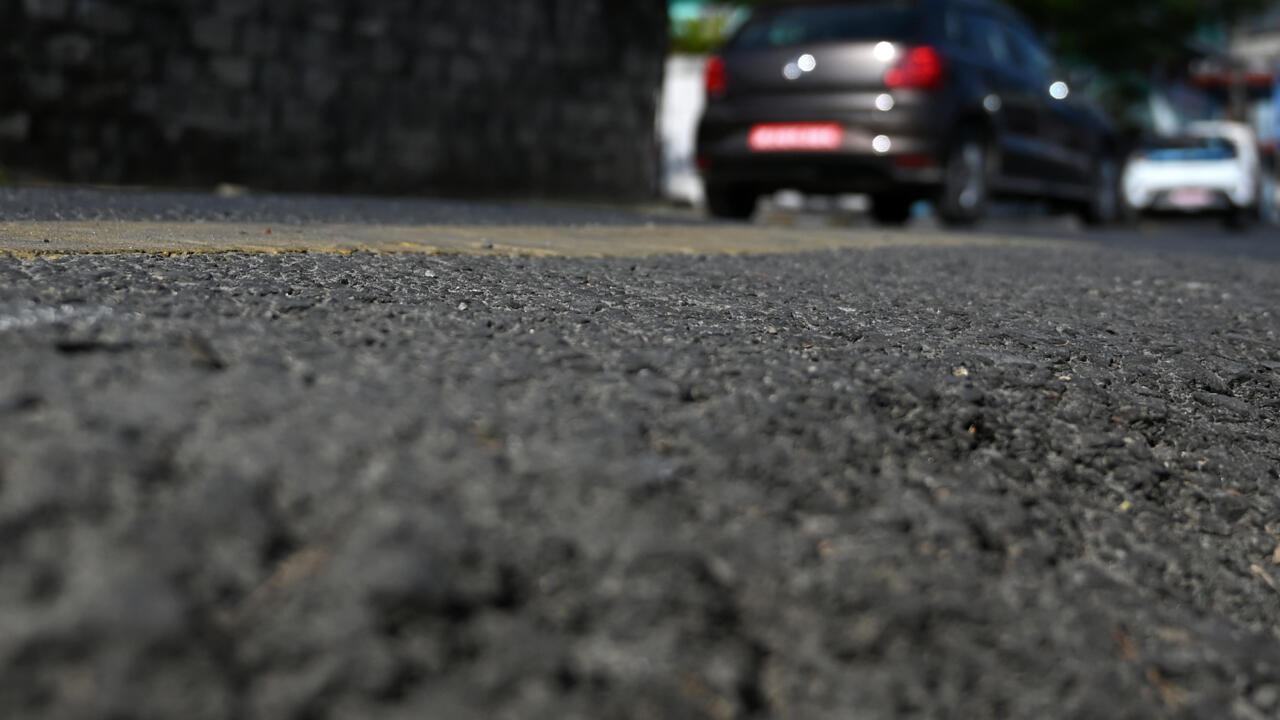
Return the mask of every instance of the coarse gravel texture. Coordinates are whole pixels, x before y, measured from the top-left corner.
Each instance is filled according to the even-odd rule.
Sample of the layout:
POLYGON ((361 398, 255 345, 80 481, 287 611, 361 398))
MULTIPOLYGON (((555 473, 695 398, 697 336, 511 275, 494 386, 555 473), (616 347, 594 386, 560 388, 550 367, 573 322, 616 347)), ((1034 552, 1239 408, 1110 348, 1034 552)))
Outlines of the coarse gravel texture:
POLYGON ((90 256, 0 261, 0 704, 12 718, 548 718, 1272 718, 1280 716, 1280 295, 1275 264, 1080 248, 905 248, 768 256, 585 260, 356 255, 90 256))

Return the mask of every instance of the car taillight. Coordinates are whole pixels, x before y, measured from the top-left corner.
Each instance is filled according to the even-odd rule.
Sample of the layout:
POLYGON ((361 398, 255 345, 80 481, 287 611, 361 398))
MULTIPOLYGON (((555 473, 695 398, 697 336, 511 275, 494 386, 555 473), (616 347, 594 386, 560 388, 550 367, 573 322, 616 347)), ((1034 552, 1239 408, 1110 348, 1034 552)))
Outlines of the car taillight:
POLYGON ((728 86, 726 69, 723 59, 718 56, 712 56, 707 60, 705 71, 705 87, 708 97, 721 97, 727 93, 728 86))
POLYGON ((944 63, 939 51, 931 47, 923 46, 910 49, 896 66, 887 71, 884 80, 888 88, 905 89, 939 90, 943 85, 944 63))
POLYGON ((918 153, 916 154, 906 154, 895 157, 893 163, 898 167, 904 169, 925 169, 934 167, 936 163, 934 156, 927 154, 918 153))

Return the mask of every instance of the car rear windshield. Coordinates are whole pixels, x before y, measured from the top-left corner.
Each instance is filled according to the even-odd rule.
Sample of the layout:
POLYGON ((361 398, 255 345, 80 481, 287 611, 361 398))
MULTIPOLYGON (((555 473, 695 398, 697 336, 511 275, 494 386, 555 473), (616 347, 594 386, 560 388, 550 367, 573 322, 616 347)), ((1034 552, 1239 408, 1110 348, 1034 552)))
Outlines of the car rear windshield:
POLYGON ((1232 159, 1238 155, 1234 144, 1224 138, 1210 137, 1192 137, 1163 140, 1153 144, 1146 148, 1143 154, 1146 159, 1158 161, 1206 161, 1232 159))
POLYGON ((910 38, 917 25, 917 9, 914 2, 882 1, 875 2, 799 6, 765 11, 748 21, 730 44, 732 50, 755 50, 816 43, 864 40, 900 40, 910 38))

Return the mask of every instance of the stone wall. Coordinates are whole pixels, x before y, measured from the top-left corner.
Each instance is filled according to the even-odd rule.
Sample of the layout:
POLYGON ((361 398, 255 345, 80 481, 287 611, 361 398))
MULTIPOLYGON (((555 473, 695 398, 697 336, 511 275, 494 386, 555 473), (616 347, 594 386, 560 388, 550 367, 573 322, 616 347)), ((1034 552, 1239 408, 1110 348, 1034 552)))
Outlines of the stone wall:
POLYGON ((276 189, 470 192, 557 195, 643 195, 655 189, 654 117, 666 46, 666 0, 94 0, 0 0, 0 164, 73 181, 199 184, 226 181, 276 189))

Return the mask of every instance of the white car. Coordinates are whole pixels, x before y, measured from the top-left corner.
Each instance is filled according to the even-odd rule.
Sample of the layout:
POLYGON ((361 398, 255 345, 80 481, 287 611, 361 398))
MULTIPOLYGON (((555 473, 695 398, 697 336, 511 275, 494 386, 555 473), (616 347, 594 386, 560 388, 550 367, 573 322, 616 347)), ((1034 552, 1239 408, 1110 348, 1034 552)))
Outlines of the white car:
POLYGON ((1231 223, 1238 224, 1258 214, 1260 203, 1261 176, 1258 146, 1250 126, 1235 122, 1213 121, 1192 123, 1182 136, 1157 140, 1137 151, 1126 166, 1123 185, 1125 199, 1136 212, 1173 214, 1215 213, 1224 214, 1231 223))

